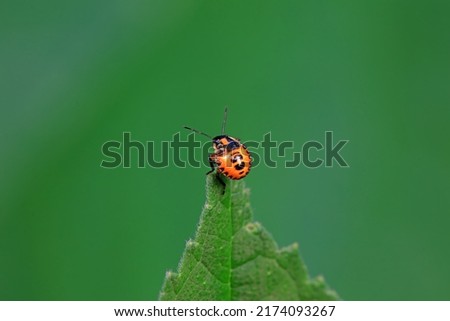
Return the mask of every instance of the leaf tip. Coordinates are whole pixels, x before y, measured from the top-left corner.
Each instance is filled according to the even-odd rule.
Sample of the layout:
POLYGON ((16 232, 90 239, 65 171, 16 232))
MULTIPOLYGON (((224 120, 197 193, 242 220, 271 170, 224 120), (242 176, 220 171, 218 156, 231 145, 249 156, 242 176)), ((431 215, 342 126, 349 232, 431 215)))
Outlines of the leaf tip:
POLYGON ((223 196, 225 193, 227 189, 220 183, 217 177, 217 175, 211 174, 210 174, 206 176, 206 190, 207 202, 212 197, 223 196))

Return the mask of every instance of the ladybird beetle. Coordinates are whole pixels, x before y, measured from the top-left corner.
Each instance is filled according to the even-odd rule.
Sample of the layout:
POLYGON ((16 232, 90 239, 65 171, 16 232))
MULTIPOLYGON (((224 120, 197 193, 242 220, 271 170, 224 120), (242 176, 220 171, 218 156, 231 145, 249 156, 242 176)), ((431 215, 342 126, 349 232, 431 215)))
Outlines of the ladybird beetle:
MULTIPOLYGON (((239 180, 245 177, 250 172, 252 161, 251 156, 245 145, 241 143, 239 139, 229 136, 224 133, 227 119, 227 107, 225 107, 223 124, 222 125, 222 134, 214 137, 195 129, 185 126, 184 128, 205 136, 212 139, 213 148, 215 152, 209 155, 209 162, 212 169, 205 174, 207 175, 213 172, 217 169, 217 172, 233 180, 239 180)), ((223 181, 219 178, 220 182, 225 185, 223 181)))

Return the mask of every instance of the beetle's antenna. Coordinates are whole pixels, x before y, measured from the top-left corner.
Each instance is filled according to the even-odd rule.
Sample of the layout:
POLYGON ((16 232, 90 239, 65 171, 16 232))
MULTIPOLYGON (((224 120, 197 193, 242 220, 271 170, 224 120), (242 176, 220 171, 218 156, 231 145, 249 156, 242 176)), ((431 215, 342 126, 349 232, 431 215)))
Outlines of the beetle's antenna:
POLYGON ((209 135, 203 132, 193 128, 185 126, 182 126, 186 129, 193 131, 198 134, 203 135, 211 139, 212 139, 212 136, 209 135))
POLYGON ((222 135, 226 134, 225 133, 225 129, 227 120, 227 114, 228 106, 225 106, 224 115, 224 117, 222 127, 222 135))

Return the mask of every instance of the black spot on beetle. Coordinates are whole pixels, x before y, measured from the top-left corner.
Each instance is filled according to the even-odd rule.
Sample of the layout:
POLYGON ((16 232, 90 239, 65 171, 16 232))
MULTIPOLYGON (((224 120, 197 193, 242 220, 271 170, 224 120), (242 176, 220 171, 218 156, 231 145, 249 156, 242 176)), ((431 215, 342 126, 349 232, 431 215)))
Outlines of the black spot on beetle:
POLYGON ((241 163, 234 166, 235 169, 239 171, 243 169, 245 167, 245 163, 243 162, 241 162, 241 163))
POLYGON ((239 143, 238 143, 234 141, 230 141, 226 146, 227 151, 229 151, 229 152, 239 147, 239 143))

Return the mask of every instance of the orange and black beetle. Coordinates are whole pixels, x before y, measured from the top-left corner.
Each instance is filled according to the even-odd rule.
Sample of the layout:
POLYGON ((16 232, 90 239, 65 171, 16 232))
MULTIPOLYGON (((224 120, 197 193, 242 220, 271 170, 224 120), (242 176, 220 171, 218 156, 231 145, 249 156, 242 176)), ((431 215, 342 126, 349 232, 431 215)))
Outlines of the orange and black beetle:
MULTIPOLYGON (((213 137, 205 133, 186 126, 184 128, 188 129, 212 139, 214 153, 209 155, 209 161, 211 168, 207 175, 213 172, 217 169, 217 172, 233 180, 238 180, 244 178, 250 172, 252 161, 251 156, 245 145, 240 142, 240 140, 224 134, 227 117, 227 108, 225 108, 224 117, 222 128, 222 134, 218 136, 213 137)), ((223 181, 220 182, 224 184, 223 181)))

